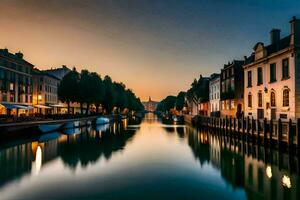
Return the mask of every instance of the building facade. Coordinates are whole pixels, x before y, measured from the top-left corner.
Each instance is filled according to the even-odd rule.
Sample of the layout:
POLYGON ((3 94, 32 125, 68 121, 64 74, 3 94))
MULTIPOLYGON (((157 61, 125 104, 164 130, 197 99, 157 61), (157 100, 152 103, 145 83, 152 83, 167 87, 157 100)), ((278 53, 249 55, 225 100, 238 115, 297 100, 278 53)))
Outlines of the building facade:
POLYGON ((236 60, 234 60, 234 61, 225 65, 221 72, 220 80, 221 84, 221 92, 220 96, 221 110, 221 117, 225 117, 226 116, 231 117, 235 117, 239 118, 242 117, 243 113, 244 95, 244 83, 244 78, 243 67, 244 61, 236 60))
POLYGON ((153 101, 150 96, 149 99, 147 102, 142 102, 143 105, 146 111, 151 112, 155 111, 159 102, 153 101))
POLYGON ((58 87, 60 80, 56 77, 50 74, 46 71, 42 71, 35 69, 34 68, 33 75, 33 104, 35 108, 35 112, 37 112, 43 114, 53 114, 58 113, 58 108, 54 106, 58 104, 58 95, 57 93, 58 87))
POLYGON ((0 114, 24 115, 28 115, 32 108, 32 75, 33 65, 25 60, 23 58, 23 54, 19 52, 14 54, 10 53, 7 49, 0 49, 0 114))
POLYGON ((210 78, 209 85, 209 102, 210 112, 210 116, 219 117, 220 115, 220 74, 212 74, 210 78))
POLYGON ((299 49, 300 45, 300 19, 293 18, 290 22, 291 30, 289 35, 283 38, 280 37, 280 30, 274 29, 270 32, 271 44, 267 46, 260 42, 255 45, 253 54, 250 57, 246 58, 246 63, 244 67, 245 85, 244 89, 245 97, 245 114, 256 119, 279 119, 286 120, 290 119, 294 120, 300 117, 300 53, 299 49))

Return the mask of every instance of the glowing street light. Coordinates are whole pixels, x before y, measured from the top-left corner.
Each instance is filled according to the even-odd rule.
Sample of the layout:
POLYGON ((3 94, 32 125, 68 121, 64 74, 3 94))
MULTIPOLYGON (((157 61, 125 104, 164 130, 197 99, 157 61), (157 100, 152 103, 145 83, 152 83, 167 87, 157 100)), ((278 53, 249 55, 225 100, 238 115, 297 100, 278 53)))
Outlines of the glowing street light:
POLYGON ((291 188, 292 187, 290 177, 286 175, 284 175, 282 179, 282 183, 284 187, 291 188))
POLYGON ((266 174, 268 178, 272 178, 272 171, 271 166, 267 166, 266 170, 266 174))

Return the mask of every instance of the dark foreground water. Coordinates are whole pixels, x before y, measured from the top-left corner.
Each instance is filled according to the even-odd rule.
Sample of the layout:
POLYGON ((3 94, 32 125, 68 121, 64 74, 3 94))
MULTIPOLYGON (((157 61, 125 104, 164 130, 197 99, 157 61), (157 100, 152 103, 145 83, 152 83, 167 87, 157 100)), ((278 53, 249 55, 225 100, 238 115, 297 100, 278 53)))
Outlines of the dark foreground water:
POLYGON ((48 134, 35 141, 20 141, 16 144, 12 144, 0 147, 0 199, 300 199, 299 180, 299 163, 298 158, 274 151, 267 150, 262 147, 254 146, 232 141, 227 141, 219 137, 198 131, 190 126, 178 125, 164 125, 157 120, 154 115, 148 114, 140 125, 133 125, 126 121, 122 124, 98 127, 94 129, 79 129, 70 131, 78 134, 69 135, 58 133, 48 134))

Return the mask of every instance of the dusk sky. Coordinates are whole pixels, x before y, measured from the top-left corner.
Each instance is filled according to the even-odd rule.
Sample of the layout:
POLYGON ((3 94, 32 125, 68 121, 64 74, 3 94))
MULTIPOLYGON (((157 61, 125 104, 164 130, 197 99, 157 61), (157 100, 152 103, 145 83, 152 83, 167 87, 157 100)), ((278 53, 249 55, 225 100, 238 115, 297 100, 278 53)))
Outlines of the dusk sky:
POLYGON ((136 93, 142 100, 146 100, 150 95, 154 100, 160 100, 169 94, 176 95, 179 91, 188 89, 193 79, 202 74, 208 77, 211 73, 219 72, 223 64, 234 59, 242 59, 244 55, 249 55, 256 42, 261 41, 269 45, 269 31, 273 28, 281 28, 283 37, 288 34, 290 30, 289 21, 293 15, 300 17, 300 1, 276 0, 163 0, 83 0, 0 0, 0 48, 7 48, 13 52, 22 51, 26 59, 40 69, 44 69, 66 65, 71 67, 76 66, 78 70, 85 68, 89 70, 98 72, 102 77, 107 74, 114 80, 124 83, 136 93))

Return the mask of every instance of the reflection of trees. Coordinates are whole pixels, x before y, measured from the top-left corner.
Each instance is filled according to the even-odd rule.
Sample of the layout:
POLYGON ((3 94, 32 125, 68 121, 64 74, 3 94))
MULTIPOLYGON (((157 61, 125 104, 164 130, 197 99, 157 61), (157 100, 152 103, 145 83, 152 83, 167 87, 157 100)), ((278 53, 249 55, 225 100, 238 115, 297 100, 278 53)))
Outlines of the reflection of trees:
POLYGON ((210 156, 209 145, 205 143, 201 143, 198 139, 199 138, 197 133, 191 133, 193 134, 188 134, 188 143, 191 148, 193 153, 196 159, 197 158, 198 158, 202 166, 205 162, 209 162, 210 160, 210 156))
POLYGON ((24 144, 9 148, 1 150, 0 151, 0 186, 4 185, 5 183, 14 179, 18 179, 21 177, 26 173, 30 172, 31 170, 32 155, 31 150, 31 143, 26 143, 28 144, 24 144))
MULTIPOLYGON (((63 134, 60 139, 46 141, 42 143, 37 142, 29 142, 22 145, 22 141, 14 146, 3 149, 0 149, 0 187, 16 179, 19 179, 23 176, 31 172, 34 167, 32 165, 35 158, 37 144, 42 149, 42 163, 43 165, 60 156, 66 165, 75 168, 80 162, 82 166, 86 166, 90 163, 94 163, 102 156, 106 159, 110 159, 114 152, 122 150, 130 139, 134 136, 136 130, 128 130, 122 125, 116 125, 116 128, 109 128, 107 131, 97 132, 93 130, 80 134, 67 136, 63 134), (62 138, 68 138, 65 140, 62 138)), ((136 125, 139 122, 135 121, 136 125)))
POLYGON ((69 167, 75 168, 79 162, 82 166, 86 166, 90 163, 95 163, 103 155, 106 159, 110 159, 113 153, 124 148, 129 139, 133 137, 135 133, 135 130, 124 130, 123 132, 119 132, 115 133, 115 134, 109 131, 103 132, 96 132, 96 131, 80 135, 76 135, 76 137, 68 136, 68 139, 64 142, 60 143, 58 149, 58 153, 66 165, 71 166, 69 167))

